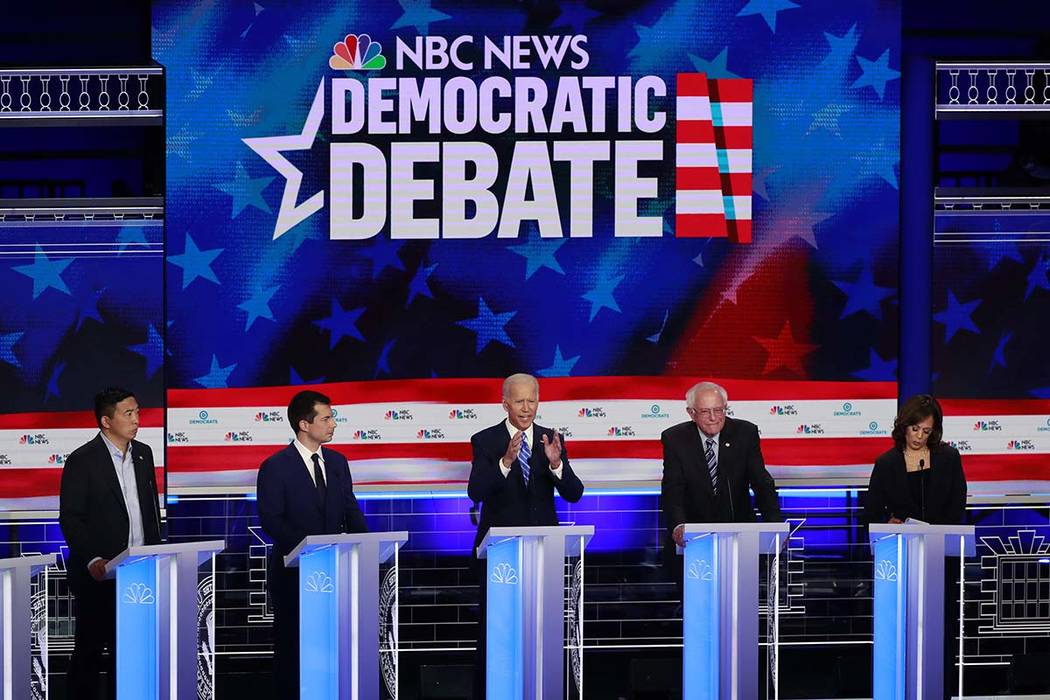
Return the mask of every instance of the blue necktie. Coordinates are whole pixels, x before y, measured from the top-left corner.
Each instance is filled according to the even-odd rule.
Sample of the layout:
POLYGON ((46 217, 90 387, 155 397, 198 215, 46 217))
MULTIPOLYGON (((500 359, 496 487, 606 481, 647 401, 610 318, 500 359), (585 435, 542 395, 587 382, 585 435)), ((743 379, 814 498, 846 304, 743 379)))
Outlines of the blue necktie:
POLYGON ((706 439, 706 448, 705 453, 714 494, 718 493, 718 460, 714 448, 715 440, 710 437, 706 439))
POLYGON ((518 460, 521 467, 525 484, 528 485, 530 476, 530 471, 529 460, 531 456, 531 450, 525 435, 523 434, 518 460))

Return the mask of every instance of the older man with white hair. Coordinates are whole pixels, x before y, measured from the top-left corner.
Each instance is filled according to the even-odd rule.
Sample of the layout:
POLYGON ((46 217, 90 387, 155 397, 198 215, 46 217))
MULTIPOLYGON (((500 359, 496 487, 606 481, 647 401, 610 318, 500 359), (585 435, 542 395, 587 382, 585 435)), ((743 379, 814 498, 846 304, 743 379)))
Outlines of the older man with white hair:
MULTIPOLYGON (((468 484, 468 495, 471 500, 483 504, 474 545, 474 552, 491 526, 546 526, 559 525, 554 503, 555 490, 566 501, 575 503, 583 496, 584 486, 570 466, 562 438, 553 430, 535 424, 539 401, 539 382, 530 374, 515 374, 504 379, 502 393, 502 405, 507 414, 506 419, 471 436, 472 466, 468 484)), ((481 584, 474 698, 485 697, 485 619, 486 591, 482 563, 478 561, 477 566, 481 584)))
POLYGON ((668 537, 666 544, 673 554, 673 544, 683 545, 683 531, 685 523, 726 522, 752 522, 756 520, 748 489, 754 491, 755 499, 765 521, 783 521, 774 480, 766 469, 761 451, 757 425, 747 421, 727 417, 728 397, 725 388, 710 382, 701 382, 690 388, 686 395, 686 411, 691 419, 662 432, 664 468, 661 487, 662 505, 668 537))

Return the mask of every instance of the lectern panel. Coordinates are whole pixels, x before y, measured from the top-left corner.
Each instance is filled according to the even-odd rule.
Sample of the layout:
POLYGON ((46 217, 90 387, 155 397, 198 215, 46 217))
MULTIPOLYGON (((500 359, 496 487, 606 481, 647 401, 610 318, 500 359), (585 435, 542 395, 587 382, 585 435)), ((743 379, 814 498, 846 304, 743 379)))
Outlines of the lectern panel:
POLYGON ((117 688, 119 700, 157 697, 159 691, 158 646, 158 568, 156 559, 144 558, 138 561, 126 564, 117 569, 117 688))

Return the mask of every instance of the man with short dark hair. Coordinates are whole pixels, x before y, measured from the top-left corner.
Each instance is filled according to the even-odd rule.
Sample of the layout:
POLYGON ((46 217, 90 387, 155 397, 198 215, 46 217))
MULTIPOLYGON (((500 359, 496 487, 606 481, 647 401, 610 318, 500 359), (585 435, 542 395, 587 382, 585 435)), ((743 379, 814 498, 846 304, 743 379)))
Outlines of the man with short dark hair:
POLYGON ((298 569, 284 567, 284 557, 308 535, 368 532, 367 524, 354 495, 352 479, 347 459, 340 453, 321 446, 332 440, 336 426, 330 399, 317 391, 301 391, 294 396, 288 405, 288 420, 295 437, 290 445, 265 460, 259 470, 257 485, 257 502, 262 529, 273 541, 268 570, 268 585, 274 609, 274 674, 279 697, 299 699, 299 666, 299 602, 298 569))
POLYGON ((153 456, 149 446, 136 440, 139 424, 139 406, 132 392, 118 388, 108 388, 95 396, 95 416, 101 433, 70 454, 62 471, 60 494, 60 525, 69 549, 67 570, 70 587, 76 599, 75 645, 67 677, 67 697, 78 700, 98 698, 103 650, 109 648, 107 698, 115 697, 116 582, 104 579, 107 562, 130 546, 159 544, 161 537, 160 515, 153 456))

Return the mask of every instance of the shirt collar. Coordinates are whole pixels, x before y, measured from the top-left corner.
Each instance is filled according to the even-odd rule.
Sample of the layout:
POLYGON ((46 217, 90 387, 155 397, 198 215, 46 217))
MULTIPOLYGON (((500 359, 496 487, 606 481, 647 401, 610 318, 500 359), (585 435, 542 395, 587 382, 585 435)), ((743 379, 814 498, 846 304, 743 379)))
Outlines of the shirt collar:
MULTIPOLYGON (((121 453, 120 449, 113 444, 106 436, 101 430, 99 434, 107 447, 111 455, 118 458, 125 459, 127 453, 121 453)), ((127 450, 129 454, 131 450, 131 444, 129 441, 127 450)))
POLYGON ((699 435, 701 439, 705 444, 708 439, 713 439, 716 447, 717 447, 720 437, 720 432, 712 436, 709 436, 706 434, 697 426, 697 430, 699 435))
MULTIPOLYGON (((533 429, 535 424, 533 423, 524 431, 525 435, 525 438, 531 448, 533 445, 533 429)), ((512 425, 508 418, 503 421, 512 439, 520 430, 513 425, 512 425)))
POLYGON ((320 446, 316 452, 312 452, 307 448, 296 438, 293 440, 293 444, 301 456, 304 461, 308 464, 312 464, 312 456, 316 453, 319 457, 321 462, 324 463, 324 458, 320 446))

